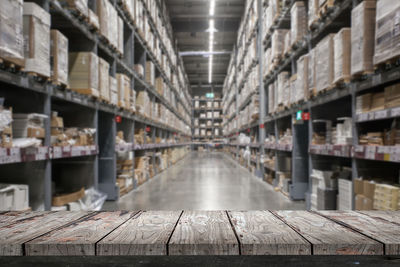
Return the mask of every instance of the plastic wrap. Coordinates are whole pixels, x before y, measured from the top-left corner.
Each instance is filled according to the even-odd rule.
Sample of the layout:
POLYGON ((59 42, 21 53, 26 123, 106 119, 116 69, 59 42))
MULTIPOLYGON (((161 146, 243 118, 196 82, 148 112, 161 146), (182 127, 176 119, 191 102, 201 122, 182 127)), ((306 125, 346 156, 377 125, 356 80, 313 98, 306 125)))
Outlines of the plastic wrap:
POLYGON ((296 103, 296 96, 297 80, 297 74, 295 74, 290 77, 290 99, 289 103, 292 104, 296 103))
POLYGON ((145 75, 145 79, 149 84, 154 85, 155 76, 155 72, 154 63, 151 61, 147 61, 146 64, 145 75))
POLYGON ((111 3, 111 2, 108 1, 107 8, 108 8, 109 16, 107 19, 109 20, 108 25, 109 29, 108 30, 108 39, 113 47, 117 49, 119 48, 118 42, 119 44, 119 36, 118 29, 119 24, 118 19, 118 14, 116 10, 111 3))
POLYGON ((284 46, 285 36, 288 31, 288 30, 281 29, 277 29, 273 32, 272 36, 271 49, 271 56, 272 60, 274 60, 278 58, 281 58, 284 50, 284 46))
POLYGON ((334 38, 334 34, 330 34, 323 39, 318 44, 316 48, 316 67, 315 65, 316 73, 316 91, 318 92, 327 89, 332 85, 334 73, 334 44, 333 40, 334 38))
POLYGON ((81 206, 81 209, 85 211, 99 211, 101 210, 103 205, 107 198, 107 194, 104 193, 97 190, 93 188, 88 188, 90 189, 85 190, 85 194, 83 198, 79 199, 79 202, 81 206))
POLYGON ((386 0, 384 1, 380 0, 377 2, 376 17, 375 47, 374 64, 379 64, 391 59, 396 58, 400 56, 400 31, 399 27, 400 21, 400 1, 396 0, 386 0))
POLYGON ((143 90, 137 92, 136 101, 136 110, 140 113, 144 115, 148 115, 149 112, 147 112, 150 105, 150 102, 149 97, 147 91, 143 90))
POLYGON ((89 94, 98 97, 99 95, 99 60, 96 54, 89 52, 80 52, 78 53, 69 53, 69 76, 68 74, 70 88, 75 91, 85 94, 89 94))
POLYGON ((308 0, 308 25, 309 27, 315 22, 319 19, 318 14, 318 0, 308 0))
POLYGON ((269 3, 272 9, 272 16, 274 22, 280 14, 281 12, 282 5, 282 1, 280 0, 270 0, 269 3))
POLYGON ((288 75, 288 78, 284 81, 283 86, 283 105, 285 106, 289 106, 290 102, 291 95, 290 92, 290 80, 288 75))
POLYGON ((284 49, 284 54, 290 53, 289 52, 291 49, 291 32, 289 31, 285 34, 284 49))
POLYGON ((374 71, 373 60, 374 50, 375 28, 376 2, 364 1, 352 10, 352 14, 351 19, 352 19, 351 42, 351 74, 354 75, 356 74, 371 73, 374 71))
POLYGON ((268 75, 270 73, 271 69, 272 62, 271 57, 271 48, 268 48, 265 53, 265 74, 268 75))
POLYGON ((6 128, 10 126, 12 122, 12 111, 8 109, 6 109, 0 108, 0 132, 3 132, 5 129, 6 128))
POLYGON ((277 79, 278 83, 277 94, 277 105, 285 105, 285 100, 287 97, 287 92, 286 83, 288 82, 289 78, 289 73, 287 72, 282 72, 278 75, 277 79))
POLYGON ((131 20, 134 21, 135 17, 135 2, 137 1, 133 0, 122 0, 123 6, 124 6, 126 11, 127 11, 129 15, 131 20))
POLYGON ((35 3, 27 2, 24 3, 23 20, 23 26, 25 49, 25 72, 33 72, 46 77, 50 77, 50 14, 35 3))
POLYGON ((344 28, 335 35, 334 40, 334 81, 335 83, 341 80, 350 80, 351 73, 351 39, 351 28, 344 28))
POLYGON ((117 29, 118 35, 118 42, 117 49, 122 55, 124 52, 124 23, 121 17, 117 16, 118 26, 118 31, 117 29))
POLYGON ((52 74, 51 72, 52 80, 56 82, 67 85, 68 83, 68 39, 57 30, 51 30, 51 66, 52 74))
POLYGON ((8 60, 20 66, 24 66, 24 50, 23 27, 23 0, 2 0, 0 4, 0 58, 8 60))
POLYGON ((307 33, 307 13, 306 8, 304 4, 304 2, 295 2, 292 7, 291 10, 291 38, 290 36, 291 41, 291 45, 292 45, 301 40, 307 33))
POLYGON ((99 30, 100 28, 100 24, 99 19, 96 13, 95 13, 90 9, 88 9, 88 22, 94 29, 99 30))
POLYGON ((272 26, 273 22, 273 10, 271 5, 269 5, 266 9, 265 16, 266 26, 265 31, 267 34, 270 30, 272 26))
POLYGON ((66 5, 70 8, 75 10, 81 14, 85 16, 87 16, 88 12, 88 0, 59 0, 59 2, 66 5))
POLYGON ((96 13, 99 19, 100 30, 100 34, 104 37, 108 39, 109 35, 109 25, 110 12, 108 8, 109 2, 108 0, 97 0, 96 3, 96 13))
POLYGON ((109 83, 110 85, 109 78, 109 63, 105 60, 99 57, 99 87, 100 99, 101 99, 107 102, 110 102, 110 90, 109 83))
POLYGON ((308 95, 311 95, 315 90, 316 92, 315 86, 316 88, 315 80, 316 82, 316 68, 315 70, 316 62, 315 64, 316 58, 316 48, 314 48, 309 52, 308 57, 309 57, 308 62, 308 95))
POLYGON ((110 97, 110 101, 112 105, 118 105, 118 92, 117 81, 115 77, 109 76, 109 81, 110 97))
POLYGON ((297 76, 295 94, 294 101, 297 102, 308 99, 309 97, 309 86, 308 82, 309 72, 309 55, 305 55, 301 57, 300 57, 297 62, 297 76))

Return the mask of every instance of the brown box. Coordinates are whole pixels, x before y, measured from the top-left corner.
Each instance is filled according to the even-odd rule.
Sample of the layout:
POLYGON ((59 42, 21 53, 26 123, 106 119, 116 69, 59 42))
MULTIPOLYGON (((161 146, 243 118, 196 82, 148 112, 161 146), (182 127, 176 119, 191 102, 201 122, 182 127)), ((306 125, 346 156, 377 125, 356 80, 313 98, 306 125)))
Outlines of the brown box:
POLYGON ((99 84, 98 77, 99 73, 98 66, 99 62, 96 54, 89 52, 79 52, 77 53, 69 53, 69 85, 71 89, 77 92, 84 94, 88 94, 97 97, 99 96, 98 86, 99 84))
POLYGON ((56 116, 52 116, 51 119, 51 127, 54 128, 62 128, 64 127, 63 118, 61 117, 56 116))
POLYGON ((154 86, 155 74, 155 70, 154 63, 151 61, 147 61, 146 64, 145 75, 145 79, 149 84, 154 86))
POLYGON ((108 0, 97 0, 96 3, 96 13, 99 19, 100 30, 100 34, 107 39, 109 38, 109 21, 110 13, 108 7, 108 0))
POLYGON ((333 82, 335 83, 341 81, 346 82, 350 81, 351 73, 351 28, 343 28, 335 35, 334 40, 334 78, 333 82))
POLYGON ((24 49, 23 26, 23 0, 0 0, 0 58, 4 59, 21 67, 25 66, 24 65, 24 49))
POLYGON ((363 201, 362 211, 363 210, 373 210, 373 198, 371 198, 365 197, 363 201))
POLYGON ((57 84, 61 84, 68 85, 68 39, 62 34, 56 30, 51 30, 50 35, 51 33, 51 75, 52 81, 57 84))
POLYGON ((36 4, 31 2, 25 2, 23 10, 23 29, 25 41, 25 72, 32 72, 45 77, 50 77, 50 20, 51 22, 50 14, 36 4))
POLYGON ((372 73, 374 70, 373 61, 374 51, 375 29, 376 3, 373 1, 363 1, 356 7, 352 11, 352 24, 351 37, 351 74, 353 75, 367 73, 372 73))
POLYGON ((400 106, 400 83, 385 88, 384 94, 385 108, 391 108, 400 106))
POLYGON ((384 109, 385 105, 385 101, 384 92, 380 92, 378 93, 374 93, 372 96, 371 104, 371 108, 370 111, 376 111, 384 109))
POLYGON ((366 94, 364 94, 356 97, 356 112, 357 114, 369 112, 371 110, 372 94, 370 93, 366 94))
POLYGON ((27 137, 30 138, 37 138, 41 139, 45 138, 45 129, 43 128, 37 128, 35 128, 31 127, 27 128, 27 137))
POLYGON ((334 34, 330 34, 319 42, 316 49, 316 56, 315 60, 316 66, 315 65, 316 73, 316 92, 322 91, 331 87, 333 81, 334 75, 334 34))
POLYGON ((99 77, 99 91, 100 99, 101 99, 107 102, 110 102, 110 90, 109 71, 109 63, 105 60, 99 57, 99 77))
POLYGON ((12 127, 8 126, 9 127, 5 127, 3 131, 0 135, 0 141, 1 147, 6 148, 11 148, 12 146, 12 127))
POLYGON ((398 19, 400 11, 400 1, 396 0, 388 0, 382 1, 382 0, 377 2, 376 11, 376 22, 375 43, 375 47, 374 64, 379 64, 384 63, 389 60, 396 58, 400 56, 400 37, 398 27, 398 19))
POLYGON ((290 12, 291 14, 291 25, 290 40, 291 46, 305 37, 307 33, 307 11, 304 2, 294 2, 290 12))
POLYGON ((364 180, 363 185, 363 195, 368 198, 373 199, 374 197, 376 183, 372 181, 370 181, 364 180))
POLYGON ((309 86, 308 82, 309 68, 309 55, 304 55, 297 60, 297 69, 298 73, 296 83, 296 88, 294 100, 296 102, 298 102, 302 100, 307 100, 309 97, 309 86))
POLYGON ((364 186, 364 180, 360 179, 358 179, 358 178, 354 180, 354 192, 356 195, 361 194, 359 195, 363 194, 364 186))
POLYGON ((355 210, 363 210, 364 204, 364 202, 365 196, 360 194, 355 196, 355 210))

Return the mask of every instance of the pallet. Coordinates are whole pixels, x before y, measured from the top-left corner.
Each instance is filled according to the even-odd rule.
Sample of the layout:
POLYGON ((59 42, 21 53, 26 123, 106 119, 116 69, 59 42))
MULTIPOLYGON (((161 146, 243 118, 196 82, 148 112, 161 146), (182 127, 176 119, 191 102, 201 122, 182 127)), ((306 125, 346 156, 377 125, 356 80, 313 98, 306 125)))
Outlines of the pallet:
POLYGON ((95 89, 92 88, 82 89, 71 88, 71 90, 83 95, 86 95, 94 98, 97 99, 99 98, 99 91, 95 89))
POLYGON ((363 71, 356 73, 352 74, 351 76, 351 80, 354 81, 364 80, 368 77, 367 76, 374 74, 375 72, 371 70, 367 70, 369 71, 363 71))
POLYGON ((351 76, 344 76, 346 77, 342 77, 338 79, 333 83, 336 88, 342 88, 344 87, 351 82, 351 76))
POLYGON ((51 80, 51 78, 47 76, 34 72, 26 72, 28 76, 32 77, 36 80, 40 82, 50 82, 51 80))
POLYGON ((388 59, 380 63, 375 64, 374 67, 375 71, 386 71, 391 69, 400 65, 400 55, 399 55, 389 59, 388 59))
POLYGON ((15 72, 23 72, 24 70, 25 63, 24 59, 10 58, 0 57, 0 66, 4 68, 5 69, 11 70, 15 72))
POLYGON ((312 92, 311 96, 314 97, 314 98, 326 93, 328 91, 334 88, 335 87, 331 85, 331 86, 328 87, 322 90, 318 91, 316 89, 312 91, 312 92))
POLYGON ((63 89, 70 89, 69 85, 65 83, 58 81, 52 80, 51 82, 54 87, 57 87, 63 89))
POLYGON ((322 18, 331 12, 333 7, 334 7, 335 1, 336 0, 326 0, 326 2, 323 6, 319 8, 318 13, 319 17, 322 18))
POLYGON ((61 195, 57 196, 54 196, 52 199, 52 205, 55 206, 63 206, 71 202, 74 202, 80 199, 85 195, 85 191, 84 188, 79 189, 81 190, 75 192, 61 195))

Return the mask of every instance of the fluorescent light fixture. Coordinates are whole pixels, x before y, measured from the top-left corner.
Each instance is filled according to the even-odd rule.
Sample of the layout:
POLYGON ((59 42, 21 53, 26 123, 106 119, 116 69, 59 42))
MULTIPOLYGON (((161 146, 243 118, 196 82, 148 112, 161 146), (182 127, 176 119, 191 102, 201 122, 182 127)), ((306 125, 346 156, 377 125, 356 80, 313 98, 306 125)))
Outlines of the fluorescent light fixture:
POLYGON ((215 10, 215 0, 211 0, 210 3, 210 7, 209 14, 210 16, 214 16, 215 10))
MULTIPOLYGON (((209 36, 209 51, 210 55, 209 60, 209 75, 208 80, 210 84, 212 83, 213 63, 213 52, 214 36, 214 32, 216 32, 216 30, 214 26, 214 19, 210 19, 209 24, 209 28, 208 30, 210 35, 209 36)), ((214 16, 215 10, 215 0, 210 0, 210 7, 209 14, 210 16, 214 16)))

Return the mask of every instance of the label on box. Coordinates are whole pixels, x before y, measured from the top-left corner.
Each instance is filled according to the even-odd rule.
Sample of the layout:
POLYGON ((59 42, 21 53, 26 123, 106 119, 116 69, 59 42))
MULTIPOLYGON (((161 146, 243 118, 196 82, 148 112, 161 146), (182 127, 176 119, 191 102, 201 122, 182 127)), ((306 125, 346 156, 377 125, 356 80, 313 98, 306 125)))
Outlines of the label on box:
POLYGON ((375 147, 369 146, 369 148, 368 146, 366 150, 365 157, 367 159, 375 159, 375 155, 376 149, 375 147))

